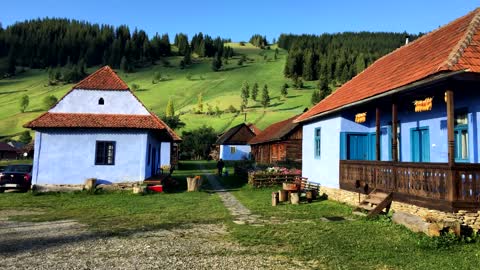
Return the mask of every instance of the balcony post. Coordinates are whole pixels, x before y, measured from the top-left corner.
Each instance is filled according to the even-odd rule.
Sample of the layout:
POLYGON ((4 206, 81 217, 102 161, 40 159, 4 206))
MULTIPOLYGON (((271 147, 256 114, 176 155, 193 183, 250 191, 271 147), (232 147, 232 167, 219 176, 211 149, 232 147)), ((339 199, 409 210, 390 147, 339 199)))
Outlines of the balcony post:
POLYGON ((376 111, 376 160, 379 161, 381 160, 380 147, 380 110, 377 106, 376 111))
POLYGON ((447 119, 447 127, 448 149, 448 160, 449 170, 447 176, 447 199, 451 202, 457 201, 457 196, 458 192, 456 182, 456 174, 454 170, 455 160, 455 150, 454 145, 455 147, 454 136, 454 95, 452 90, 447 90, 445 94, 446 101, 447 119))
POLYGON ((392 161, 397 162, 398 162, 397 143, 397 121, 398 123, 397 114, 397 105, 395 101, 392 104, 392 149, 392 161))

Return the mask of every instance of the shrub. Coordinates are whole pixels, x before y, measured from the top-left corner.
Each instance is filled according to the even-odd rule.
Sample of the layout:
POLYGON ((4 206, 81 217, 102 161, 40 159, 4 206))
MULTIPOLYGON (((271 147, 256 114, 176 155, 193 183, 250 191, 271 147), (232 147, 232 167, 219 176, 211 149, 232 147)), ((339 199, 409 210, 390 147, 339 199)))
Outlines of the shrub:
POLYGON ((43 104, 44 103, 46 109, 49 109, 50 108, 57 103, 58 99, 54 96, 52 95, 48 95, 50 96, 46 96, 43 100, 43 104))
POLYGON ((130 89, 131 87, 131 90, 135 92, 136 91, 140 89, 140 86, 138 84, 134 83, 132 83, 130 89))
POLYGON ((230 105, 225 111, 225 112, 230 113, 237 113, 238 111, 239 110, 232 105, 230 105))

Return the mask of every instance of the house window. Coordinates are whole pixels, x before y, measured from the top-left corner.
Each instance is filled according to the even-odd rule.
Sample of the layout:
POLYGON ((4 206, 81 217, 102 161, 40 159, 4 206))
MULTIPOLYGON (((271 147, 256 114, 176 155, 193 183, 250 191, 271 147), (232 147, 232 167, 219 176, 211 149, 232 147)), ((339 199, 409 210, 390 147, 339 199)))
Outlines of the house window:
POLYGON ((314 132, 314 149, 315 153, 314 154, 315 158, 320 158, 321 152, 321 130, 320 128, 316 128, 314 132))
POLYGON ((98 141, 97 140, 96 145, 95 165, 114 165, 115 161, 115 144, 117 144, 113 141, 98 141))
POLYGON ((468 114, 467 110, 463 109, 455 111, 455 122, 454 120, 455 125, 454 129, 455 147, 455 160, 459 162, 468 161, 468 114))
POLYGON ((98 101, 98 105, 104 105, 104 99, 102 98, 101 97, 98 101))
POLYGON ((231 146, 230 148, 230 152, 231 154, 235 154, 237 149, 236 148, 235 146, 231 146))

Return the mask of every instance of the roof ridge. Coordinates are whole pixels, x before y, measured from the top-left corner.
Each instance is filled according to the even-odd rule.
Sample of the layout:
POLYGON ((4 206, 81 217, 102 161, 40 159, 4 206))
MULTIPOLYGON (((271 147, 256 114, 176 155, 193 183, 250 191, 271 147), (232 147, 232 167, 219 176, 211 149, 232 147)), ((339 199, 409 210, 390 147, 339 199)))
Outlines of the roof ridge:
POLYGON ((462 17, 452 22, 456 22, 456 21, 472 14, 472 13, 476 13, 471 20, 465 33, 463 37, 459 41, 456 46, 454 46, 446 61, 438 67, 437 72, 444 69, 448 69, 457 64, 459 60, 462 56, 466 48, 470 45, 472 40, 480 25, 480 8, 478 8, 473 11, 462 17))
MULTIPOLYGON (((85 88, 80 87, 83 83, 87 82, 93 78, 98 74, 101 72, 106 71, 111 74, 113 79, 118 83, 120 84, 123 89, 120 90, 130 90, 131 91, 129 87, 118 75, 110 66, 106 65, 101 68, 97 69, 97 70, 80 81, 73 86, 72 89, 83 89, 85 88)), ((120 89, 101 89, 104 90, 118 90, 120 89)), ((95 89, 93 90, 97 90, 99 89, 95 89)), ((88 89, 84 89, 86 90, 88 90, 88 89)))

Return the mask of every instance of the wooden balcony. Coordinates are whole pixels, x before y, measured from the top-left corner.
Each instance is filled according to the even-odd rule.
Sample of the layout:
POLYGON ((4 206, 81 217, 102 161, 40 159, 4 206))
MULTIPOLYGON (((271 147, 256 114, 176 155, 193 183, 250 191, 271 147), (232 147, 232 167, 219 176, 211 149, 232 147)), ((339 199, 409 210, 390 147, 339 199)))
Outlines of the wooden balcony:
POLYGON ((363 190, 355 188, 355 184, 356 180, 360 180, 362 184, 368 184, 370 190, 377 189, 384 191, 393 193, 393 200, 419 206, 445 211, 472 210, 480 210, 480 164, 455 164, 449 167, 448 163, 414 163, 383 161, 362 161, 340 160, 340 188, 351 191, 360 192, 363 190))

